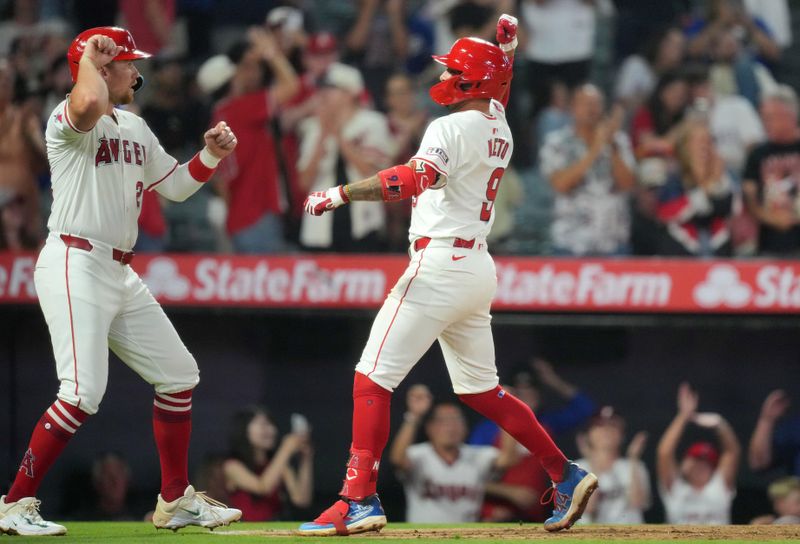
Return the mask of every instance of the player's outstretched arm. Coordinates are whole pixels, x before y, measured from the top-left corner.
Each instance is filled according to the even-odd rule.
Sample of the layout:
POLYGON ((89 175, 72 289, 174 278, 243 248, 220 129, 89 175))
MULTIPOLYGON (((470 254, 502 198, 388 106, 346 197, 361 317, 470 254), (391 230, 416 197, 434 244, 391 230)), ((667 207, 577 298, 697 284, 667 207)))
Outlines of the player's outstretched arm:
POLYGON ((122 49, 110 37, 98 34, 91 37, 87 40, 84 52, 79 62, 77 81, 69 96, 68 113, 71 123, 78 129, 85 132, 91 130, 103 114, 107 111, 109 104, 109 97, 107 85, 100 72, 102 68, 112 61, 122 49))
POLYGON ((353 201, 395 201, 417 196, 432 186, 442 186, 444 182, 444 176, 437 171, 428 163, 420 160, 412 159, 408 164, 395 166, 381 171, 370 177, 350 184, 340 185, 324 191, 310 193, 305 202, 304 208, 307 213, 317 216, 353 201))

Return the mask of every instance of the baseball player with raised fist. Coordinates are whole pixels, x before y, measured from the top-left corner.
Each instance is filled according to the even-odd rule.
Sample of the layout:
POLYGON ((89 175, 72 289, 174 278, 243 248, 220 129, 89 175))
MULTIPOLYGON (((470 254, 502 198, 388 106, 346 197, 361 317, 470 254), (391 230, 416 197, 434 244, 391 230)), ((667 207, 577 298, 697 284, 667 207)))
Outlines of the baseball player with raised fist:
POLYGON ((394 201, 412 197, 410 264, 386 299, 373 324, 367 344, 356 367, 353 396, 354 405, 351 449, 340 499, 315 520, 300 527, 300 533, 312 535, 342 535, 381 529, 387 521, 376 492, 379 462, 389 435, 391 394, 433 342, 438 339, 454 389, 461 401, 495 422, 537 457, 554 482, 551 491, 555 503, 554 514, 544 524, 549 532, 568 528, 579 519, 598 479, 565 458, 527 406, 499 386, 490 320, 490 306, 497 287, 495 265, 487 250, 486 239, 494 218, 493 204, 514 148, 504 109, 509 95, 517 20, 504 14, 497 24, 498 46, 476 38, 457 39, 447 55, 432 57, 446 68, 429 93, 433 100, 449 109, 450 114, 429 124, 418 151, 408 164, 394 166, 366 179, 308 195, 305 211, 316 216, 356 200, 394 201))
POLYGON ((108 349, 155 388, 153 428, 161 465, 161 488, 153 519, 155 527, 176 529, 189 525, 213 527, 237 520, 242 514, 196 492, 188 483, 187 462, 191 423, 192 391, 199 381, 198 366, 161 308, 131 266, 143 193, 154 190, 170 200, 183 201, 199 189, 210 178, 219 162, 236 148, 236 138, 223 121, 205 133, 205 147, 188 162, 181 164, 163 150, 154 134, 139 116, 114 106, 131 103, 143 81, 133 61, 151 56, 137 49, 130 32, 118 27, 99 27, 84 31, 75 38, 66 54, 74 83, 71 94, 53 110, 46 128, 47 152, 52 174, 53 205, 47 228, 51 231, 35 265, 34 279, 39 301, 50 332, 60 386, 56 399, 36 424, 25 455, 8 494, 0 498, 0 533, 27 535, 57 535, 66 533, 66 528, 42 519, 35 494, 44 476, 83 422, 98 410, 108 378, 108 349))

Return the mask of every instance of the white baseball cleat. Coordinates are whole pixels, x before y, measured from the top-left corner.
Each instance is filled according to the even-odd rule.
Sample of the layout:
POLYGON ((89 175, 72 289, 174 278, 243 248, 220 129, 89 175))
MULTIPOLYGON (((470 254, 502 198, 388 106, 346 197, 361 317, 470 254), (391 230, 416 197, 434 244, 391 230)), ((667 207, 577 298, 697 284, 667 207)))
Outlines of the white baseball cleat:
POLYGON ((39 512, 41 501, 33 497, 26 497, 11 503, 5 503, 6 496, 1 496, 0 501, 0 534, 5 533, 10 535, 33 536, 50 536, 65 535, 67 531, 65 527, 45 520, 41 516, 39 512))
POLYGON ((197 492, 191 485, 186 488, 183 496, 171 502, 167 502, 159 495, 156 508, 153 517, 153 523, 156 528, 172 529, 174 531, 189 525, 194 525, 212 529, 219 526, 225 526, 240 519, 243 512, 237 509, 229 508, 224 504, 209 497, 203 492, 197 492))

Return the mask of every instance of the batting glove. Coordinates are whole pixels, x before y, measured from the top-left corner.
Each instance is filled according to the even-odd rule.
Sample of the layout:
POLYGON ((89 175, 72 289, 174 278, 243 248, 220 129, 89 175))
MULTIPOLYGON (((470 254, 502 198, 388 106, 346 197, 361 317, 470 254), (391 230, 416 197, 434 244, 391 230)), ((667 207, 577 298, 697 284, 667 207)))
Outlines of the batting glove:
POLYGON ((513 51, 518 45, 517 34, 518 19, 517 18, 507 14, 502 14, 498 21, 497 26, 496 38, 500 48, 505 52, 513 51))
POLYGON ((338 207, 349 202, 344 190, 344 186, 337 186, 324 191, 310 193, 307 197, 304 204, 304 208, 307 213, 314 216, 319 216, 328 211, 333 210, 338 207))

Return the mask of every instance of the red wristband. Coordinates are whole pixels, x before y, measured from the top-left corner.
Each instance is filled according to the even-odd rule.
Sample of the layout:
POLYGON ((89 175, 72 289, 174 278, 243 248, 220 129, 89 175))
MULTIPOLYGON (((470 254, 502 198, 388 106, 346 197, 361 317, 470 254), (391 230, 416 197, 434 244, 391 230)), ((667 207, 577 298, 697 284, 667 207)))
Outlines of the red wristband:
POLYGON ((345 188, 345 185, 340 185, 339 188, 339 192, 341 197, 345 204, 350 202, 350 200, 348 192, 345 188))
POLYGON ((188 170, 193 179, 199 182, 207 182, 215 172, 216 168, 210 168, 203 163, 200 158, 200 154, 199 152, 188 162, 188 170))

